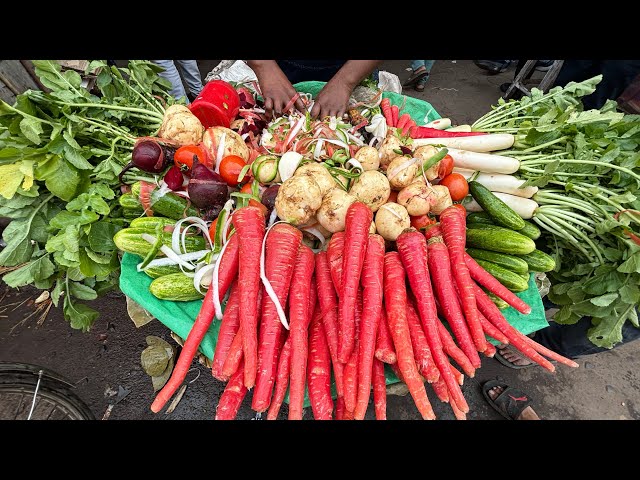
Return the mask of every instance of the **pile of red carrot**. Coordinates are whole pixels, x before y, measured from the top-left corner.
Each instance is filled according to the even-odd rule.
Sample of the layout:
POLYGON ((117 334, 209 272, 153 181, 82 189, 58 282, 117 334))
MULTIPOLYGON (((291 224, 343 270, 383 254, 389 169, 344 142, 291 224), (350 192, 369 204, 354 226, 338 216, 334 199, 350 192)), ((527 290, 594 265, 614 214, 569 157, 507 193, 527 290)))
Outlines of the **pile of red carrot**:
MULTIPOLYGON (((384 364, 388 364, 408 389, 423 419, 436 418, 424 387, 427 382, 441 401, 449 403, 456 418, 464 420, 469 408, 460 388, 466 375, 472 378, 481 364, 479 353, 492 357, 497 349, 486 338, 510 344, 551 372, 555 366, 544 356, 574 368, 578 364, 543 347, 511 326, 481 287, 498 296, 525 315, 532 310, 465 253, 466 226, 464 213, 455 206, 442 211, 439 224, 424 233, 409 228, 396 239, 396 251, 385 251, 385 242, 379 235, 368 233, 373 213, 364 203, 354 202, 347 211, 345 231, 333 235, 325 250, 315 253, 303 244, 300 230, 280 222, 265 232, 265 218, 256 207, 243 207, 232 214, 235 230, 220 260, 218 290, 221 299, 229 290, 228 302, 221 323, 211 371, 216 379, 228 382, 217 406, 216 419, 234 419, 249 389, 253 389, 251 408, 275 420, 289 389, 289 419, 302 419, 305 389, 308 393, 314 419, 364 419, 372 393, 376 419, 386 419, 386 382, 384 364), (330 391, 333 379, 337 396, 335 403, 330 391), (264 242, 264 266, 260 262, 264 242)), ((155 413, 161 410, 184 380, 199 345, 215 315, 210 287, 170 379, 150 407, 155 413)))

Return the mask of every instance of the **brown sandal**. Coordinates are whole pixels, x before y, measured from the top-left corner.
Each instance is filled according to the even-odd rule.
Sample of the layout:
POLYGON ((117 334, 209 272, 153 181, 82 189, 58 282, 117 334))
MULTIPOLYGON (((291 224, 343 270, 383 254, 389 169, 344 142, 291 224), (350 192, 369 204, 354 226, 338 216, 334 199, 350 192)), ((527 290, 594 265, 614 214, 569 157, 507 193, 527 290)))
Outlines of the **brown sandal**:
POLYGON ((425 89, 425 84, 423 83, 419 83, 415 85, 414 88, 417 92, 423 92, 425 89))

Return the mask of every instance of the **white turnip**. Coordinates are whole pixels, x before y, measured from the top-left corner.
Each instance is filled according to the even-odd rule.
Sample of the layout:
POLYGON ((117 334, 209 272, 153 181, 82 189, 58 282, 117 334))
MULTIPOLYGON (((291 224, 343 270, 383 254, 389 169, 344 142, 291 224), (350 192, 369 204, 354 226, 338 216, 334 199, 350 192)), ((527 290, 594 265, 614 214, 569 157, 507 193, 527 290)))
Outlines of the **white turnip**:
POLYGON ((320 225, 332 233, 344 231, 345 227, 345 218, 349 206, 356 201, 356 198, 343 190, 339 188, 334 188, 325 195, 319 208, 316 213, 316 217, 320 225))
POLYGON ((381 205, 386 202, 390 194, 391 190, 389 181, 383 173, 371 170, 363 172, 354 182, 349 192, 352 195, 358 200, 366 204, 375 213, 381 205))
POLYGON ((406 209, 397 203, 390 202, 385 204, 376 212, 375 221, 376 232, 382 236, 386 240, 391 241, 395 241, 400 234, 406 229, 410 227, 410 217, 406 209))

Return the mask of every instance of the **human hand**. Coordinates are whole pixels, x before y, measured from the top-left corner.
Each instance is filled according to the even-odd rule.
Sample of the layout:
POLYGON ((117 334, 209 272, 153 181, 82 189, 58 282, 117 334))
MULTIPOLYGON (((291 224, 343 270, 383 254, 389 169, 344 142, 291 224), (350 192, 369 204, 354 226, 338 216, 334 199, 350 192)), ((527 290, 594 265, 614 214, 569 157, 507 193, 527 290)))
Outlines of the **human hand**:
MULTIPOLYGON (((255 71, 264 101, 265 110, 268 115, 278 117, 285 113, 285 109, 290 103, 293 98, 297 96, 297 92, 275 61, 269 60, 267 61, 252 61, 250 64, 255 71)), ((303 103, 302 99, 298 98, 293 104, 299 111, 305 111, 305 107, 303 103)))
POLYGON ((335 116, 340 118, 346 113, 350 96, 352 90, 350 86, 339 80, 334 77, 328 82, 319 93, 316 99, 313 107, 310 113, 313 118, 318 117, 322 119, 326 116, 335 116))

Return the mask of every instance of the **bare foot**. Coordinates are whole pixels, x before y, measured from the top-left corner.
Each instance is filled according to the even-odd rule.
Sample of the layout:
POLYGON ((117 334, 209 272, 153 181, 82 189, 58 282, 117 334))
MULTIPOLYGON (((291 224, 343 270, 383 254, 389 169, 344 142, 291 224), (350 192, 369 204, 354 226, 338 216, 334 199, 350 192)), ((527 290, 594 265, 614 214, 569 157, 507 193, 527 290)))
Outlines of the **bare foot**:
POLYGON ((503 358, 514 365, 519 366, 528 366, 534 363, 521 353, 521 352, 510 345, 500 346, 499 345, 498 349, 503 358))
MULTIPOLYGON (((541 420, 531 406, 527 406, 519 415, 515 420, 541 420)), ((503 387, 497 386, 490 389, 487 393, 491 399, 495 401, 498 396, 504 391, 503 387)))

